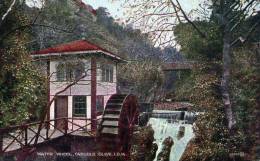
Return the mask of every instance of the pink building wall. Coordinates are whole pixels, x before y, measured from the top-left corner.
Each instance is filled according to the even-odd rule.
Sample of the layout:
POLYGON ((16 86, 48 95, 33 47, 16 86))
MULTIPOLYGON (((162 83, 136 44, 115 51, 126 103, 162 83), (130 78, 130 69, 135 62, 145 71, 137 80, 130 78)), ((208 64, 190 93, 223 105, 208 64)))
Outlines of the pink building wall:
MULTIPOLYGON (((67 96, 68 98, 68 117, 71 118, 73 117, 72 111, 73 101, 73 96, 86 96, 87 113, 85 118, 90 119, 91 119, 91 73, 89 69, 90 69, 91 63, 90 58, 88 59, 83 59, 80 61, 84 62, 85 66, 85 70, 88 71, 87 76, 80 81, 79 82, 60 94, 58 95, 63 96, 67 96)), ((108 100, 111 95, 116 93, 117 86, 116 67, 116 63, 109 61, 110 64, 113 64, 113 82, 102 82, 101 78, 102 78, 100 65, 101 66, 104 62, 99 60, 97 62, 97 86, 96 88, 97 92, 97 96, 104 96, 104 106, 105 106, 108 100)), ((56 93, 64 89, 69 83, 70 82, 58 82, 56 79, 56 72, 57 74, 56 68, 59 63, 59 60, 51 61, 50 62, 50 75, 51 73, 50 82, 50 101, 56 93)), ((50 119, 55 119, 55 101, 54 101, 51 106, 49 116, 50 119)), ((86 121, 82 120, 78 120, 75 116, 73 122, 81 126, 82 126, 86 125, 86 121)), ((71 131, 72 129, 72 124, 68 122, 68 127, 71 131)), ((77 128, 79 127, 74 126, 73 129, 77 128)), ((89 131, 90 130, 90 126, 88 126, 89 131)), ((54 125, 54 121, 52 124, 54 125)))

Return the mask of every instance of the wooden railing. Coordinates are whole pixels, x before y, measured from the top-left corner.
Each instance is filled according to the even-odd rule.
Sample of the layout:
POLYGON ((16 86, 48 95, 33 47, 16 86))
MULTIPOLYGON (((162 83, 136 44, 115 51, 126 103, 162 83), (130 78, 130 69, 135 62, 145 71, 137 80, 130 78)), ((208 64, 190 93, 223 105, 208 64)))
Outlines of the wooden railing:
POLYGON ((42 143, 61 136, 68 135, 81 135, 86 136, 95 137, 97 131, 92 131, 90 127, 93 121, 98 122, 100 119, 95 120, 84 118, 56 118, 58 119, 47 120, 43 122, 37 122, 20 125, 14 126, 10 126, 6 128, 0 128, 0 154, 5 152, 14 151, 19 149, 33 146, 37 144, 42 143), (82 125, 78 124, 77 121, 81 121, 86 122, 82 125), (38 134, 38 129, 41 123, 42 125, 38 134), (57 126, 57 122, 59 122, 58 124, 57 126))

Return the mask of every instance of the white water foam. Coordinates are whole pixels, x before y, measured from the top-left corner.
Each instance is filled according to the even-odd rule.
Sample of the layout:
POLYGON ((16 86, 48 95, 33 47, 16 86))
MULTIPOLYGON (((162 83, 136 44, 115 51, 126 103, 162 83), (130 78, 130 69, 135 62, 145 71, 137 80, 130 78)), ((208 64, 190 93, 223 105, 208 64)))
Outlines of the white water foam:
POLYGON ((162 142, 163 142, 165 138, 169 137, 169 136, 173 138, 174 144, 171 150, 170 157, 170 161, 179 161, 181 157, 185 150, 188 143, 194 136, 193 130, 191 124, 184 124, 181 122, 172 123, 168 123, 167 119, 155 118, 150 118, 148 124, 150 124, 154 130, 154 136, 156 144, 158 145, 158 149, 156 154, 156 158, 153 160, 155 161, 157 160, 157 156, 161 150, 162 148, 162 142), (185 133, 183 137, 182 137, 179 141, 177 137, 180 125, 185 127, 185 133))

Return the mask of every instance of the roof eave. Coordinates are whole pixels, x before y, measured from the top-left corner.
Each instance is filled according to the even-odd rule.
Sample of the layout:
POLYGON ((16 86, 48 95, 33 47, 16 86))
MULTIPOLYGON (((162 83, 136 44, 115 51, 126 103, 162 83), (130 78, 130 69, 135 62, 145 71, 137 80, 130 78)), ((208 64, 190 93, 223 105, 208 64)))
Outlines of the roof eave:
POLYGON ((108 52, 101 50, 88 50, 86 51, 80 51, 66 52, 52 53, 36 54, 31 54, 32 58, 47 57, 52 56, 56 56, 71 55, 83 54, 94 53, 103 53, 103 54, 119 61, 126 62, 126 60, 118 56, 108 52))

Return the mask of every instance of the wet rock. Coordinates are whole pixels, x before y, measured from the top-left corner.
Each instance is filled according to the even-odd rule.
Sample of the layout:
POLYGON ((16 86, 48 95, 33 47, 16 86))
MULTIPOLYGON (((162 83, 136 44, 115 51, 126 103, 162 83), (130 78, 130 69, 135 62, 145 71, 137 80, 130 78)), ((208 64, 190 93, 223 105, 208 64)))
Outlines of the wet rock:
POLYGON ((151 151, 151 155, 149 156, 147 160, 149 161, 153 161, 155 159, 157 150, 158 150, 158 145, 155 143, 153 143, 151 151))
POLYGON ((177 136, 178 140, 182 138, 184 136, 185 132, 185 127, 184 126, 180 126, 179 129, 177 136))
POLYGON ((174 143, 172 138, 171 137, 167 137, 163 142, 163 147, 161 151, 158 155, 157 157, 157 161, 170 161, 170 155, 171 149, 174 143))
POLYGON ((131 161, 153 161, 156 155, 156 152, 158 148, 157 144, 153 143, 154 141, 154 132, 151 126, 146 126, 144 127, 139 127, 135 130, 131 143, 132 144, 130 152, 130 157, 131 161))

